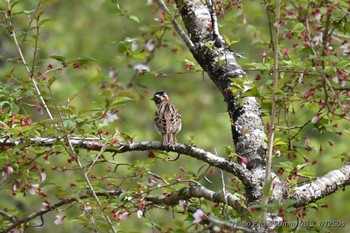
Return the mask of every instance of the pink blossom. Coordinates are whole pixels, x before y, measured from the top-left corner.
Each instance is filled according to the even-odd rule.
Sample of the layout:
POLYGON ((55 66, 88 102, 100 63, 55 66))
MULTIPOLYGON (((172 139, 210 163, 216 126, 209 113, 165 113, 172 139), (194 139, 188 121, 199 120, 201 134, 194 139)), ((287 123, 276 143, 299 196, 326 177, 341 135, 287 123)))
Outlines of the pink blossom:
POLYGON ((46 174, 45 169, 42 169, 40 175, 39 183, 43 183, 46 179, 46 174))
POLYGON ((340 47, 343 51, 343 55, 349 55, 350 53, 350 43, 346 42, 344 42, 340 47))
POLYGON ((15 192, 16 192, 17 188, 17 185, 15 183, 12 187, 12 191, 15 192))
POLYGON ((48 201, 44 201, 42 204, 42 206, 41 210, 44 211, 51 210, 51 206, 49 202, 48 201))
POLYGON ((135 70, 141 72, 150 71, 150 67, 148 65, 142 64, 138 64, 133 67, 134 69, 135 70))
POLYGON ((8 176, 7 172, 3 171, 2 172, 2 176, 5 181, 7 177, 8 176))
POLYGON ((179 209, 182 211, 186 211, 188 206, 187 201, 183 200, 179 200, 179 209))
POLYGON ((193 223, 199 223, 206 219, 207 218, 205 214, 201 209, 197 209, 195 213, 193 215, 194 218, 193 223))
POLYGON ((323 33, 321 32, 319 32, 317 36, 314 36, 313 41, 314 45, 320 45, 322 43, 323 39, 323 33))
POLYGON ((88 201, 85 206, 84 204, 84 211, 88 211, 92 209, 92 208, 89 203, 88 201))
POLYGON ((63 223, 66 216, 64 216, 56 215, 56 220, 55 218, 54 224, 58 225, 63 223))
POLYGON ((130 214, 128 211, 124 211, 120 213, 119 216, 119 220, 124 220, 128 218, 130 214))
POLYGON ((311 119, 311 123, 315 124, 316 123, 318 122, 320 117, 319 114, 317 114, 311 119))
POLYGON ((137 43, 135 42, 137 41, 132 41, 131 47, 131 51, 136 51, 138 47, 137 43))
POLYGON ((29 192, 31 195, 35 195, 36 191, 36 189, 40 186, 37 184, 30 184, 28 185, 29 191, 29 192))
POLYGON ((280 150, 279 150, 275 151, 276 158, 277 157, 281 157, 281 154, 280 150))
POLYGON ((154 178, 150 178, 148 181, 148 185, 152 186, 153 185, 157 183, 157 182, 154 178))
POLYGON ((143 211, 140 209, 138 209, 137 212, 137 216, 138 218, 142 218, 143 214, 143 211))
POLYGON ((153 40, 149 40, 145 43, 144 48, 148 51, 152 51, 155 47, 155 41, 153 40))
POLYGON ((119 116, 117 114, 109 112, 108 112, 104 115, 106 116, 102 119, 103 123, 103 124, 107 124, 111 122, 113 122, 119 119, 119 116))
POLYGON ((7 165, 7 174, 9 174, 13 173, 14 170, 13 169, 10 165, 7 165))
POLYGON ((318 22, 319 21, 320 21, 322 16, 320 11, 318 10, 317 10, 314 15, 318 22))

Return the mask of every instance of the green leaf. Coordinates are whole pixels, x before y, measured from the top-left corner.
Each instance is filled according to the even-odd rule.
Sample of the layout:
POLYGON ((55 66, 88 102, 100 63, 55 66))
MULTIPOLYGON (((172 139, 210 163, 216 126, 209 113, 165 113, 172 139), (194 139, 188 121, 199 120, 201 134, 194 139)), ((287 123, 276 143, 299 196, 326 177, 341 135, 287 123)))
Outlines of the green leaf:
POLYGON ((49 57, 55 60, 59 61, 63 63, 65 63, 66 57, 57 55, 53 55, 49 57))
POLYGON ((208 166, 207 164, 203 164, 202 167, 201 165, 197 171, 197 174, 200 174, 203 169, 208 166))
POLYGON ((313 178, 315 175, 316 174, 310 171, 302 170, 304 171, 299 171, 298 174, 308 177, 309 177, 313 178))
POLYGON ((45 24, 53 20, 48 18, 46 19, 42 19, 44 20, 39 21, 38 26, 40 27, 45 24))
POLYGON ((144 59, 148 56, 148 53, 144 52, 139 52, 141 53, 136 53, 131 56, 134 57, 134 58, 143 60, 144 59))
POLYGON ((129 18, 130 19, 138 23, 140 23, 140 22, 137 16, 133 15, 130 15, 129 18))
POLYGON ((343 68, 350 66, 349 60, 345 59, 347 60, 342 60, 340 61, 336 64, 337 68, 341 69, 345 69, 343 68))
POLYGON ((281 167, 288 171, 291 171, 293 169, 293 165, 292 162, 288 161, 284 161, 286 162, 282 162, 277 166, 280 167, 281 167))
POLYGON ((112 101, 110 105, 112 107, 110 108, 114 108, 116 107, 122 103, 126 102, 127 101, 133 100, 133 99, 129 97, 124 96, 122 97, 118 97, 112 101))
POLYGON ((282 140, 284 139, 279 138, 275 138, 274 142, 274 146, 283 145, 287 145, 287 143, 282 140))
POLYGON ((34 10, 28 11, 24 10, 26 11, 23 11, 24 14, 30 16, 35 12, 34 10))
POLYGON ((266 196, 270 196, 272 191, 272 187, 271 187, 273 180, 271 177, 270 180, 267 181, 264 186, 262 192, 263 190, 263 194, 266 196))
POLYGON ((305 163, 303 164, 298 164, 296 167, 298 171, 303 169, 303 168, 307 166, 307 164, 305 163))

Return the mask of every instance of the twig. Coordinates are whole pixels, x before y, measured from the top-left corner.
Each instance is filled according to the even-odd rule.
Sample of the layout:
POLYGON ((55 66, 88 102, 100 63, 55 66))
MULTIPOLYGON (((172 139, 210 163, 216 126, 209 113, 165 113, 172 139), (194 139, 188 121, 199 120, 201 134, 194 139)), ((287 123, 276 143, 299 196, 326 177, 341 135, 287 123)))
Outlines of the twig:
MULTIPOLYGON (((274 141, 275 125, 276 113, 277 111, 276 96, 274 96, 278 85, 279 71, 278 72, 279 66, 279 45, 280 13, 280 0, 277 0, 276 5, 276 21, 274 25, 276 31, 275 31, 273 48, 274 55, 273 76, 272 99, 272 105, 270 122, 270 126, 268 138, 267 152, 266 157, 267 157, 266 162, 265 185, 269 184, 271 177, 272 157, 274 141)), ((263 193, 262 204, 265 207, 268 203, 269 197, 267 193, 263 193)), ((262 218, 265 223, 267 223, 267 210, 264 209, 262 212, 262 218)))
POLYGON ((219 30, 218 22, 216 14, 215 6, 213 4, 212 0, 206 0, 207 6, 209 10, 211 17, 211 21, 214 34, 214 38, 220 40, 221 43, 225 43, 225 42, 220 33, 219 30))
POLYGON ((16 222, 16 218, 10 214, 3 210, 0 210, 0 215, 1 215, 13 222, 16 222))
POLYGON ((101 157, 103 153, 107 147, 109 142, 107 139, 106 141, 103 145, 101 149, 96 157, 89 166, 86 172, 84 173, 89 174, 92 168, 100 157, 101 157))
MULTIPOLYGON (((52 121, 55 122, 55 120, 43 97, 36 81, 33 76, 33 74, 29 67, 28 63, 27 63, 19 44, 17 38, 16 32, 14 28, 10 19, 6 16, 8 20, 9 25, 13 28, 11 34, 14 40, 15 44, 20 56, 22 63, 23 63, 31 81, 40 100, 45 110, 49 116, 52 121)), ((8 0, 8 5, 10 5, 11 0, 8 0)))
MULTIPOLYGON (((67 148, 68 146, 68 152, 71 157, 74 158, 84 176, 84 180, 86 181, 88 187, 92 193, 93 196, 97 204, 101 210, 103 218, 104 218, 110 227, 113 233, 117 232, 112 222, 108 216, 104 213, 103 209, 102 204, 96 193, 88 175, 88 174, 89 173, 84 171, 84 167, 81 162, 74 149, 73 145, 70 140, 69 136, 69 132, 67 130, 64 124, 64 121, 60 111, 59 110, 50 87, 48 87, 51 97, 52 100, 58 114, 60 124, 62 129, 64 133, 64 140, 66 143, 67 148)), ((103 143, 105 144, 101 147, 100 152, 104 151, 104 147, 106 147, 107 143, 103 143)))
POLYGON ((171 23, 172 23, 175 29, 186 44, 188 48, 192 51, 194 50, 194 45, 188 36, 184 31, 176 20, 172 15, 171 13, 165 4, 162 0, 155 0, 159 6, 160 6, 162 10, 168 14, 168 15, 172 17, 171 19, 171 23))
POLYGON ((224 174, 223 170, 220 170, 221 175, 222 187, 222 191, 224 195, 225 201, 226 206, 227 204, 227 193, 225 181, 224 174))
POLYGON ((169 183, 164 179, 160 176, 152 172, 148 171, 148 174, 160 180, 167 185, 169 185, 169 183))
MULTIPOLYGON (((0 233, 5 233, 9 232, 13 229, 14 229, 24 223, 26 223, 35 218, 43 215, 56 209, 61 206, 75 202, 84 199, 91 197, 94 194, 85 194, 80 196, 78 197, 80 198, 67 198, 62 200, 58 202, 53 205, 51 205, 45 209, 39 210, 41 211, 34 212, 25 217, 18 220, 8 227, 0 231, 0 233)), ((123 191, 115 191, 111 192, 96 192, 95 194, 99 196, 103 196, 107 197, 112 196, 118 196, 123 193, 121 192, 123 191)))

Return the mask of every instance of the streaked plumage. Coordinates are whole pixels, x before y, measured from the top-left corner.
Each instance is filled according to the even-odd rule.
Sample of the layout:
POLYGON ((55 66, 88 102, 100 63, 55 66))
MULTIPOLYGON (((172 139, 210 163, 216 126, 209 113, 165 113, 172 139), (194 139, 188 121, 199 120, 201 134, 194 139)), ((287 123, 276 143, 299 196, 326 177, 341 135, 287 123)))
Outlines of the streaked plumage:
POLYGON ((178 110, 171 101, 165 91, 160 91, 155 93, 152 99, 155 103, 157 107, 157 111, 156 111, 154 119, 154 123, 155 127, 159 134, 163 135, 162 144, 166 146, 173 145, 177 142, 176 141, 175 135, 180 131, 182 126, 181 115, 178 110))

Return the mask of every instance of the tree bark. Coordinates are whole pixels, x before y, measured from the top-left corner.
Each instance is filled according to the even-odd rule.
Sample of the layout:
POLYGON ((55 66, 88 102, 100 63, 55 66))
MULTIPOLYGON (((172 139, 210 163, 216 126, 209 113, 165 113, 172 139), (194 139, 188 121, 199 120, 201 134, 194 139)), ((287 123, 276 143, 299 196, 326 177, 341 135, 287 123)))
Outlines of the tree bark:
POLYGON ((245 77, 245 73, 237 62, 235 57, 235 53, 231 50, 218 31, 218 25, 214 9, 210 0, 206 5, 200 0, 182 1, 178 0, 176 3, 186 28, 194 47, 190 49, 194 57, 200 65, 207 73, 222 94, 227 105, 227 109, 231 122, 232 139, 235 146, 235 151, 238 155, 246 159, 246 165, 254 178, 252 182, 246 186, 249 202, 255 202, 261 198, 261 190, 264 184, 265 170, 265 156, 267 147, 264 139, 266 136, 259 106, 254 97, 249 97, 239 101, 239 96, 231 94, 230 88, 233 83, 235 78, 245 77))

